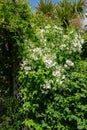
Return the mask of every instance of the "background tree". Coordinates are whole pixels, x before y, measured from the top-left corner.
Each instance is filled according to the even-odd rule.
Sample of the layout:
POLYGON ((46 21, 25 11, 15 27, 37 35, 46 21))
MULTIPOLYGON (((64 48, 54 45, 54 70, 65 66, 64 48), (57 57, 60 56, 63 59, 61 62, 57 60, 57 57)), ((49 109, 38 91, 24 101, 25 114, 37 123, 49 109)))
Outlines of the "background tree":
POLYGON ((76 0, 75 1, 67 0, 61 0, 63 1, 59 1, 56 7, 56 14, 58 18, 62 23, 63 26, 65 27, 69 26, 72 20, 73 19, 79 18, 78 17, 79 15, 80 18, 80 20, 84 11, 85 5, 85 0, 80 0, 76 1, 76 0))

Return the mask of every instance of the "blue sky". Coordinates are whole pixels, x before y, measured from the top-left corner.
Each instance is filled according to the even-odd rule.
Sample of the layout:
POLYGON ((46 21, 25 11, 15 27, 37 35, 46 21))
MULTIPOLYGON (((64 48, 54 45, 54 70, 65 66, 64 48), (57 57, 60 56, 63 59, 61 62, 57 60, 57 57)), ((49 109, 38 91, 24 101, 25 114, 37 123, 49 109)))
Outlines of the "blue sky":
MULTIPOLYGON (((33 9, 35 8, 39 0, 28 0, 31 5, 32 5, 33 9)), ((51 0, 54 2, 58 2, 60 0, 51 0)))

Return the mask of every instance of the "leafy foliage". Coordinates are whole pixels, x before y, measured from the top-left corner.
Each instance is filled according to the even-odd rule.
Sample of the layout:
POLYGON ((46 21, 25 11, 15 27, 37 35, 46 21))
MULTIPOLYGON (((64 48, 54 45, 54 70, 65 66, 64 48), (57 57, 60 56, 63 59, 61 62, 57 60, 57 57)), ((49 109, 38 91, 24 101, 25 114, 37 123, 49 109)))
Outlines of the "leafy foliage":
POLYGON ((30 34, 30 29, 27 28, 30 28, 30 6, 27 5, 25 1, 25 3, 20 1, 21 2, 15 3, 13 1, 7 0, 9 1, 5 0, 6 1, 1 0, 0 3, 0 31, 0 60, 1 58, 0 67, 0 81, 1 90, 0 94, 4 93, 5 94, 9 93, 9 95, 13 95, 13 78, 17 73, 18 70, 17 66, 18 66, 20 61, 20 57, 18 56, 18 52, 21 52, 23 43, 24 43, 24 39, 27 39, 27 37, 31 37, 30 34))
POLYGON ((21 117, 22 117, 22 116, 19 111, 20 105, 19 101, 18 101, 14 98, 4 98, 4 106, 5 106, 3 110, 5 110, 1 112, 3 112, 0 118, 0 129, 7 130, 5 129, 10 130, 17 130, 15 129, 20 130, 21 128, 21 122, 23 121, 21 117))
POLYGON ((36 128, 34 129, 40 128, 44 130, 47 129, 54 129, 54 130, 58 129, 58 130, 62 129, 69 130, 72 126, 72 130, 77 129, 84 129, 87 127, 86 125, 87 119, 86 121, 86 116, 84 116, 83 107, 86 111, 86 104, 84 104, 85 99, 86 99, 86 95, 84 91, 85 91, 87 83, 86 80, 86 76, 87 78, 85 71, 87 71, 86 64, 82 69, 81 66, 83 63, 87 64, 85 61, 78 62, 82 59, 81 58, 80 56, 83 42, 84 42, 80 34, 73 29, 72 28, 68 28, 66 32, 63 29, 63 28, 56 25, 52 25, 48 24, 50 25, 45 25, 44 28, 39 27, 41 28, 36 27, 36 34, 38 41, 36 42, 29 41, 25 44, 23 56, 23 62, 21 65, 21 69, 19 73, 19 79, 21 83, 23 81, 25 87, 21 90, 23 96, 24 102, 23 106, 21 109, 21 113, 26 114, 26 118, 23 123, 30 128, 36 128), (81 105, 82 109, 78 109, 81 107, 78 105, 81 105), (81 89, 83 86, 83 90, 81 89), (85 98, 84 100, 81 98, 85 98), (80 74, 78 73, 81 72, 80 74))

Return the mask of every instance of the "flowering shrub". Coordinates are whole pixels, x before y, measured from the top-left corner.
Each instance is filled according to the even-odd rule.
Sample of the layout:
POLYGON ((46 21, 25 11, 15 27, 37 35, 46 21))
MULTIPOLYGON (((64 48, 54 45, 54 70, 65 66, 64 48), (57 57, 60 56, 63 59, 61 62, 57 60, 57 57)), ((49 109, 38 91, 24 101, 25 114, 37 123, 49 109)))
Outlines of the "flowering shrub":
POLYGON ((69 33, 65 35, 63 30, 61 27, 53 26, 48 25, 47 27, 46 25, 44 29, 37 28, 37 32, 38 42, 27 41, 27 43, 25 43, 25 49, 23 55, 24 55, 23 60, 23 64, 22 62, 21 67, 22 73, 23 73, 25 77, 30 75, 30 73, 32 73, 36 75, 38 72, 38 70, 42 72, 43 76, 45 76, 43 80, 44 82, 47 78, 47 81, 46 82, 51 79, 53 79, 51 80, 58 79, 56 80, 59 85, 63 78, 63 81, 65 76, 64 74, 67 72, 67 69, 73 68, 76 60, 79 59, 79 54, 80 54, 83 42, 84 42, 79 33, 78 35, 74 30, 70 30, 70 32, 67 32, 69 33))
MULTIPOLYGON (((76 97, 76 102, 74 102, 74 92, 77 86, 78 86, 80 90, 79 84, 80 82, 80 77, 78 77, 78 73, 77 69, 75 73, 76 75, 74 79, 74 72, 78 62, 81 59, 80 56, 81 51, 84 40, 82 39, 80 34, 73 29, 72 28, 68 28, 66 32, 63 29, 63 28, 56 25, 51 25, 47 24, 43 28, 39 27, 35 27, 37 39, 35 43, 30 40, 26 41, 24 45, 23 56, 23 61, 21 64, 21 69, 19 73, 19 80, 24 83, 24 87, 21 91, 23 96, 24 103, 21 112, 25 114, 26 118, 23 123, 30 128, 34 128, 37 130, 48 129, 61 130, 59 129, 69 130, 71 127, 69 123, 71 123, 72 127, 72 129, 79 129, 80 125, 76 125, 79 123, 78 122, 74 124, 74 123, 78 117, 80 116, 76 115, 74 117, 72 107, 70 107, 71 103, 75 105, 77 103, 77 99, 76 97), (70 118, 70 117, 70 112, 72 116, 72 118, 70 118), (74 83, 76 80, 76 78, 78 82, 74 83), (72 119, 75 117, 75 120, 72 119)), ((83 81, 84 80, 82 76, 82 83, 83 81)), ((86 127, 83 126, 85 129, 86 127)))

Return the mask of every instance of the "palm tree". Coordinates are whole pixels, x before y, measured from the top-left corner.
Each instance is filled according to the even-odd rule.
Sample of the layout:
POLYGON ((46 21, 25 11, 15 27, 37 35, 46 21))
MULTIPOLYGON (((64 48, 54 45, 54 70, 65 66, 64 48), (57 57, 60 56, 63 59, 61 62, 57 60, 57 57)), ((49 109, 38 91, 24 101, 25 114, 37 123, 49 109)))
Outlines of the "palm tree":
POLYGON ((72 14, 71 16, 72 12, 72 3, 71 2, 67 0, 62 0, 64 1, 59 1, 58 5, 56 7, 56 11, 57 15, 56 13, 58 19, 61 21, 64 27, 69 25, 69 19, 70 21, 72 14))
POLYGON ((36 8, 36 12, 38 13, 42 13, 48 17, 53 17, 54 16, 55 6, 55 4, 51 1, 53 0, 40 0, 36 8))
POLYGON ((62 23, 63 26, 66 27, 69 25, 71 24, 69 23, 73 20, 71 19, 75 19, 77 16, 81 16, 82 18, 82 14, 84 10, 85 6, 85 0, 80 0, 76 1, 76 0, 72 2, 72 0, 62 0, 61 2, 60 0, 56 7, 56 14, 58 18, 62 23))
POLYGON ((85 0, 78 0, 78 2, 75 1, 73 5, 73 8, 77 10, 76 11, 80 14, 82 14, 84 10, 85 6, 85 0))

